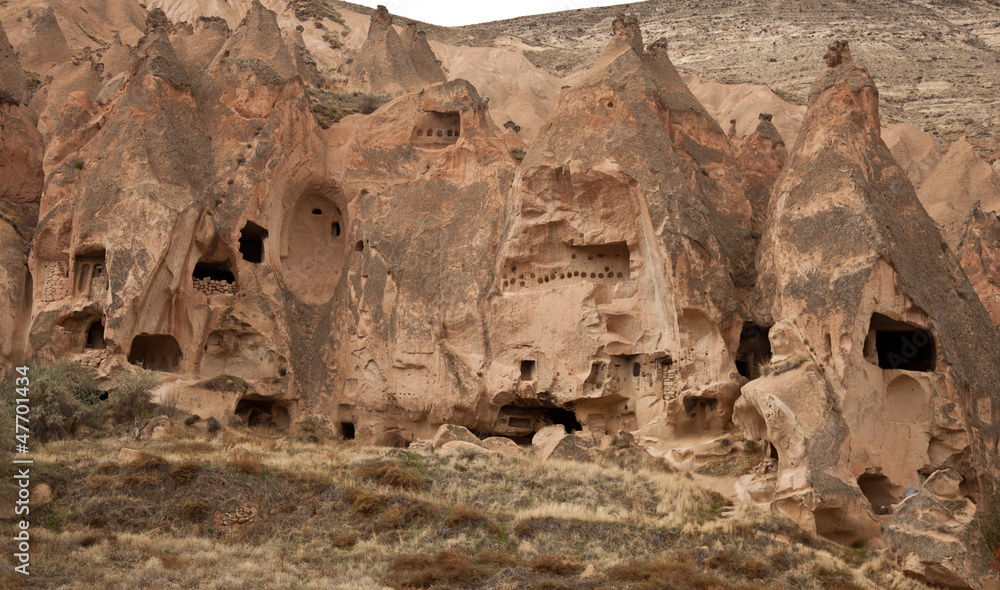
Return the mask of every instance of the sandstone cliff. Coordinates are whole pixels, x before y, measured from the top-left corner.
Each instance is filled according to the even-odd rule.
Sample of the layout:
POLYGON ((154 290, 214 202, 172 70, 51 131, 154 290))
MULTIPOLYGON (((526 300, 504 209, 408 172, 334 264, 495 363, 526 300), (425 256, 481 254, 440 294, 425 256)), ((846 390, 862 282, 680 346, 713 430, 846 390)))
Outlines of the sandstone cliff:
POLYGON ((736 408, 736 423, 773 443, 778 458, 776 475, 746 482, 749 495, 759 500, 769 500, 825 536, 848 540, 878 536, 880 527, 876 516, 903 499, 904 488, 918 489, 934 471, 949 467, 961 475, 966 493, 973 494, 997 469, 995 424, 1000 383, 997 334, 981 303, 900 169, 879 137, 877 91, 866 71, 852 63, 845 44, 834 44, 827 55, 828 67, 813 87, 803 128, 776 185, 758 260, 760 279, 755 288, 754 310, 759 322, 771 325, 774 360, 784 363, 769 376, 745 386, 736 408))

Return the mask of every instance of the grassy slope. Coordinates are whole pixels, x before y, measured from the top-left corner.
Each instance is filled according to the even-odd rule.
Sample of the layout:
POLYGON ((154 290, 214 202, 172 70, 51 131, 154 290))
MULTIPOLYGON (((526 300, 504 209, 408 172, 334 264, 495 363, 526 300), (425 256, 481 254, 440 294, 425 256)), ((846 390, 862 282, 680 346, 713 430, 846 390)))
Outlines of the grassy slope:
MULTIPOLYGON (((136 443, 150 455, 138 464, 119 468, 115 459, 125 441, 111 438, 51 443, 35 454, 34 482, 49 482, 55 500, 32 510, 33 576, 0 584, 12 588, 384 588, 477 588, 493 576, 508 581, 487 587, 510 588, 922 588, 887 569, 880 559, 868 559, 864 549, 847 549, 806 537, 787 519, 742 509, 729 513, 716 495, 700 488, 688 478, 645 463, 621 467, 609 458, 590 464, 547 461, 528 455, 495 459, 472 456, 443 457, 336 441, 319 431, 291 434, 227 429, 213 438, 192 432, 170 442, 136 443), (251 516, 247 524, 223 525, 224 517, 251 516)), ((3 474, 4 495, 11 493, 9 472, 3 474)))

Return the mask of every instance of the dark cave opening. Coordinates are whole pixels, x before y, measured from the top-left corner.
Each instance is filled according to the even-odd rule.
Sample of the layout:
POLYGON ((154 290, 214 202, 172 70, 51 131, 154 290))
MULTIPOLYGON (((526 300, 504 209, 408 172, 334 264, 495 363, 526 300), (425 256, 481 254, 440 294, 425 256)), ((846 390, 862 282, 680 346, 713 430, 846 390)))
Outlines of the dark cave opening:
POLYGON ((264 256, 264 242, 268 235, 268 231, 262 227, 248 220, 241 231, 241 236, 239 240, 239 250, 244 260, 253 263, 262 263, 264 256))
POLYGON ((876 312, 871 319, 869 332, 865 342, 864 353, 866 359, 884 369, 895 369, 912 371, 929 372, 935 370, 936 356, 936 349, 933 335, 928 331, 908 323, 895 320, 876 312))

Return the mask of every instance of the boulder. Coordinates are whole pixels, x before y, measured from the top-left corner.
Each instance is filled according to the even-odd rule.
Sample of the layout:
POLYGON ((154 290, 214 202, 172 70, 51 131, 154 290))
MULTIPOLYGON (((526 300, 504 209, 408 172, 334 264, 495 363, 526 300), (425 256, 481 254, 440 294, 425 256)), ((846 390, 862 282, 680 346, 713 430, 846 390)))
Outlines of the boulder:
POLYGON ((525 455, 527 451, 509 438, 505 437, 498 437, 494 436, 482 440, 480 444, 487 449, 493 450, 505 455, 525 455))
POLYGON ((593 445, 573 434, 569 434, 541 448, 540 453, 541 458, 573 461, 582 462, 589 462, 591 458, 590 451, 593 445))
POLYGON ((49 485, 45 483, 39 483, 32 488, 30 501, 32 505, 40 506, 51 502, 53 496, 52 491, 49 485))
POLYGON ((983 554, 976 522, 976 505, 960 495, 958 488, 961 478, 954 470, 938 470, 928 478, 923 490, 905 499, 898 507, 885 527, 886 538, 906 574, 930 585, 957 590, 969 590, 983 588, 986 581, 994 576, 987 567, 990 556, 983 554))
POLYGON ((454 441, 463 441, 480 447, 480 440, 465 427, 449 424, 443 424, 438 430, 431 442, 431 448, 437 450, 447 443, 454 441))
POLYGON ((532 450, 536 451, 549 446, 553 443, 567 436, 566 428, 561 424, 553 424, 540 429, 532 436, 532 450))

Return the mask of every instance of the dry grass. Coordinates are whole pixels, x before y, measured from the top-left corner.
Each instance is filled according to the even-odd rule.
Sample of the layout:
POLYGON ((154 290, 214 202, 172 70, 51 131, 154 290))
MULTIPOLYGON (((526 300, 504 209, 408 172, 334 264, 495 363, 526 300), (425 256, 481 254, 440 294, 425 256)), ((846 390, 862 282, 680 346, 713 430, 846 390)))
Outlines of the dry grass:
MULTIPOLYGON (((32 510, 34 573, 23 588, 168 587, 199 589, 248 588, 475 588, 499 574, 510 588, 662 588, 664 580, 684 589, 824 588, 917 590, 923 586, 892 573, 892 564, 821 541, 808 541, 788 520, 741 507, 725 518, 719 517, 719 498, 683 476, 650 466, 632 468, 605 461, 587 464, 541 460, 535 457, 444 458, 328 440, 319 443, 280 433, 225 429, 212 439, 142 443, 143 460, 120 468, 115 461, 123 440, 61 441, 38 448, 34 477, 51 485, 56 500, 32 510), (250 506, 259 507, 250 522, 236 526, 220 524, 218 514, 236 514, 250 506)), ((12 481, 5 471, 0 482, 12 481)))

